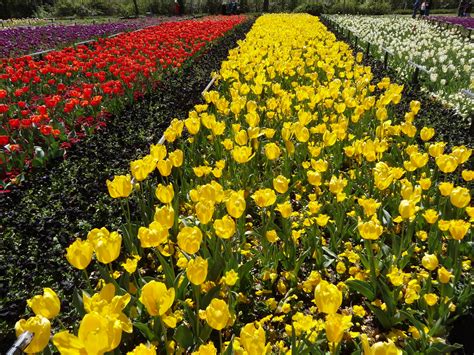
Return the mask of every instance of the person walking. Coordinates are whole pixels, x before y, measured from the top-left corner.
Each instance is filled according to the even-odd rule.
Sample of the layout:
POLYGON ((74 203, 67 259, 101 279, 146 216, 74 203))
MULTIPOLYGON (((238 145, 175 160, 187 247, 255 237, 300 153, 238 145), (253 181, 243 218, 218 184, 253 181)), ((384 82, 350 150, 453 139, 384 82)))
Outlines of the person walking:
POLYGON ((431 5, 429 0, 426 0, 425 3, 425 5, 424 16, 428 17, 430 13, 430 7, 431 5))
POLYGON ((415 19, 419 9, 420 9, 421 3, 422 0, 415 0, 413 7, 413 13, 412 18, 415 19))

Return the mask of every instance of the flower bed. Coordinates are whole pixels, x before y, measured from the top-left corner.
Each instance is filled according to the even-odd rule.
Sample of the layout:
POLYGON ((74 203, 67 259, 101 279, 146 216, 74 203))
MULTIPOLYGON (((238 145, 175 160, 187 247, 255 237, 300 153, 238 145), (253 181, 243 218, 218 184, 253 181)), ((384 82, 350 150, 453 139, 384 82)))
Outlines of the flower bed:
POLYGON ((56 49, 60 46, 70 45, 76 42, 105 36, 121 32, 137 30, 144 27, 155 25, 168 20, 164 18, 148 18, 110 23, 90 24, 52 25, 29 27, 16 27, 0 30, 0 58, 7 58, 30 54, 36 52, 43 50, 56 49))
POLYGON ((364 41, 369 41, 378 48, 373 48, 379 57, 383 57, 382 48, 386 48, 394 54, 390 59, 390 65, 398 71, 402 78, 409 78, 413 71, 410 61, 422 66, 429 71, 427 75, 420 73, 423 77, 422 87, 444 103, 453 107, 469 120, 474 111, 474 104, 472 99, 463 94, 461 90, 468 89, 474 90, 474 44, 454 30, 441 29, 437 28, 428 22, 415 20, 408 17, 393 16, 383 17, 353 16, 331 16, 330 18, 359 36, 364 41))
POLYGON ((217 17, 209 19, 167 23, 137 32, 99 40, 88 47, 81 45, 76 48, 66 48, 60 51, 48 53, 43 60, 38 61, 28 57, 4 60, 0 65, 0 77, 3 89, 0 89, 0 142, 1 150, 0 154, 2 178, 9 178, 28 166, 43 165, 47 160, 58 156, 73 143, 105 124, 105 116, 109 113, 117 113, 127 103, 151 90, 166 69, 178 69, 188 58, 193 56, 204 48, 208 42, 214 40, 244 20, 243 16, 217 17))
MULTIPOLYGON (((458 348, 445 342, 450 318, 465 311, 472 299, 470 261, 471 224, 474 214, 466 181, 473 180, 473 171, 462 169, 472 152, 463 146, 446 153, 443 142, 431 142, 435 133, 429 126, 418 131, 412 122, 421 114, 419 102, 413 101, 403 119, 392 114, 392 108, 400 102, 402 87, 385 79, 373 84, 371 69, 360 65, 361 56, 354 58, 348 46, 337 40, 317 19, 308 15, 266 15, 258 19, 249 35, 222 65, 218 90, 205 94, 206 104, 196 105, 186 118, 173 120, 165 132, 166 146, 151 145, 149 155, 130 163, 131 175, 121 175, 106 183, 110 194, 123 209, 126 223, 118 228, 95 228, 67 248, 66 258, 74 267, 96 275, 84 294, 75 296, 75 304, 83 315, 78 332, 64 330, 55 334, 52 342, 62 353, 74 348, 101 353, 115 349, 140 351, 193 352, 207 354, 231 348, 236 352, 249 352, 344 353, 363 349, 364 353, 434 352, 441 353, 458 348)), ((36 316, 17 322, 17 332, 36 329, 30 351, 39 351, 48 344, 51 323, 59 311, 59 301, 51 290, 28 302, 36 316)))
POLYGON ((468 17, 445 16, 444 16, 432 16, 428 19, 444 23, 450 23, 448 24, 458 25, 462 26, 466 28, 474 28, 474 18, 468 17))

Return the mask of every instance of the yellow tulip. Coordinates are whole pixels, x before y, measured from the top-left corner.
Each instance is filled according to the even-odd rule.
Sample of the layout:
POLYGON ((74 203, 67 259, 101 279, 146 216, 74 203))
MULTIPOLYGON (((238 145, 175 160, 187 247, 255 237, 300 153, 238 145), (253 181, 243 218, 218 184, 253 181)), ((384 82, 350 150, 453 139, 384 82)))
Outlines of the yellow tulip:
POLYGON ((130 163, 130 169, 135 180, 140 182, 141 181, 145 180, 148 176, 153 170, 155 166, 150 166, 150 165, 147 161, 143 159, 139 159, 130 163))
POLYGON ((240 147, 234 147, 232 151, 232 156, 235 161, 240 164, 242 164, 246 163, 251 160, 254 156, 256 154, 252 154, 252 148, 247 146, 244 146, 240 147))
POLYGON ((445 155, 443 154, 437 157, 436 158, 436 163, 438 167, 442 172, 446 173, 450 173, 456 170, 456 169, 458 165, 458 161, 455 156, 449 155, 445 155))
POLYGON ((433 128, 423 127, 420 132, 420 136, 423 141, 428 141, 434 136, 435 132, 435 131, 433 128))
POLYGON ((331 313, 326 316, 325 327, 327 340, 333 344, 337 344, 341 341, 345 331, 350 328, 352 324, 351 321, 351 316, 346 316, 336 313, 331 313))
POLYGON ((27 320, 23 319, 16 322, 15 327, 16 335, 17 337, 26 331, 28 331, 34 334, 33 339, 23 352, 28 353, 38 353, 42 351, 47 345, 49 341, 51 328, 50 322, 47 318, 40 315, 36 315, 35 317, 32 317, 27 320))
POLYGON ((432 293, 428 293, 423 296, 424 299, 429 306, 431 306, 435 305, 438 301, 439 297, 436 294, 432 293))
POLYGON ((278 204, 275 210, 279 212, 283 218, 288 218, 291 216, 292 210, 292 206, 290 201, 285 201, 284 203, 278 204))
POLYGON ((155 194, 158 199, 163 203, 166 204, 171 203, 174 197, 174 189, 172 184, 165 186, 161 184, 159 184, 156 189, 155 194))
POLYGON ((175 215, 173 207, 171 205, 167 205, 160 208, 156 207, 154 217, 154 221, 159 223, 162 227, 163 228, 168 229, 173 228, 175 215))
POLYGON ((455 157, 458 163, 458 164, 462 164, 469 160, 470 157, 472 153, 472 149, 469 149, 464 146, 459 146, 457 147, 453 147, 451 155, 455 157))
POLYGON ((267 231, 265 235, 266 238, 270 243, 274 243, 279 240, 279 238, 277 232, 274 230, 269 230, 271 231, 267 231))
POLYGON ((448 196, 450 195, 452 190, 453 190, 454 186, 452 183, 448 182, 441 182, 438 187, 440 191, 443 196, 448 196))
POLYGON ((199 132, 201 120, 197 117, 188 117, 184 122, 185 125, 188 131, 191 135, 195 135, 199 132))
POLYGON ((281 153, 281 151, 279 147, 274 143, 267 143, 264 148, 265 154, 268 160, 275 160, 279 158, 281 153))
POLYGON ((307 178, 309 183, 314 186, 320 186, 322 182, 322 177, 320 172, 311 170, 308 170, 307 173, 307 178))
POLYGON ((438 267, 439 263, 437 258, 436 255, 432 254, 425 254, 423 258, 422 259, 422 264, 427 270, 432 271, 436 269, 438 267))
POLYGON ((452 273, 447 270, 446 268, 442 267, 441 266, 438 270, 438 278, 440 282, 444 284, 449 283, 451 278, 453 277, 452 273))
POLYGON ((171 307, 174 301, 175 297, 175 288, 170 288, 168 289, 164 283, 156 281, 150 281, 142 287, 141 294, 139 300, 145 307, 148 313, 152 316, 161 316, 165 314, 171 307))
POLYGON ((438 219, 438 214, 435 210, 431 209, 427 209, 423 215, 423 216, 427 223, 432 224, 436 223, 436 222, 438 219))
POLYGON ((78 239, 70 245, 66 250, 66 258, 71 265, 76 268, 80 270, 86 269, 92 260, 93 248, 92 244, 86 240, 78 239))
POLYGON ((157 162, 156 166, 162 176, 166 177, 170 175, 172 170, 173 165, 171 161, 172 160, 166 159, 165 160, 161 160, 157 162))
POLYGON ((169 154, 169 159, 172 163, 173 167, 178 167, 182 166, 184 158, 184 154, 182 150, 178 149, 177 149, 169 154))
POLYGON ((450 201, 454 206, 459 208, 463 208, 469 205, 471 199, 470 192, 467 188, 461 187, 455 187, 450 193, 450 201))
POLYGON ((212 342, 209 342, 208 344, 202 345, 199 346, 198 351, 193 352, 191 355, 217 355, 217 350, 212 342))
POLYGON ((229 286, 234 286, 238 280, 239 278, 237 271, 236 273, 233 269, 228 271, 227 271, 223 277, 221 278, 221 282, 222 282, 229 286))
POLYGON ((248 355, 259 355, 266 354, 270 347, 271 346, 266 344, 266 336, 265 331, 262 326, 257 324, 257 326, 253 323, 249 323, 242 328, 240 332, 240 342, 243 347, 248 355))
POLYGON ((462 220, 452 220, 449 225, 449 232, 452 238, 456 240, 462 240, 470 229, 470 223, 462 220))
POLYGON ((37 295, 27 301, 28 306, 31 308, 36 315, 39 315, 49 319, 52 319, 58 315, 60 310, 60 302, 59 298, 55 292, 50 288, 43 288, 43 295, 37 295))
POLYGON ((235 192, 237 191, 232 191, 230 195, 226 201, 226 208, 229 215, 237 219, 241 217, 244 212, 246 208, 246 203, 243 191, 235 192))
POLYGON ((178 246, 184 251, 189 254, 195 254, 199 250, 202 240, 203 235, 200 229, 196 226, 190 227, 187 226, 182 228, 178 234, 177 239, 178 246))
POLYGON ((380 341, 375 343, 370 347, 368 341, 366 334, 362 334, 361 336, 363 352, 364 355, 402 355, 402 350, 397 348, 395 344, 390 340, 386 342, 382 342, 380 341))
POLYGON ((107 264, 113 261, 119 257, 122 239, 121 235, 117 232, 110 232, 104 227, 100 229, 96 228, 90 231, 87 236, 88 240, 92 245, 96 254, 97 260, 102 263, 107 264))
POLYGON ((314 295, 315 302, 317 306, 319 311, 328 314, 333 314, 337 312, 342 303, 342 294, 340 290, 334 285, 324 280, 322 280, 318 285, 315 290, 314 295))
POLYGON ((214 298, 210 303, 206 309, 204 314, 206 321, 210 327, 217 330, 221 330, 226 327, 231 315, 230 314, 228 306, 224 300, 214 298))
POLYGON ((196 212, 196 214, 201 224, 206 224, 210 222, 213 216, 214 212, 214 202, 211 200, 203 200, 205 201, 200 201, 196 204, 195 208, 196 212))
POLYGON ((160 223, 155 221, 150 224, 148 228, 144 227, 140 227, 138 231, 138 237, 140 241, 142 248, 156 247, 164 243, 168 240, 169 232, 167 228, 160 223))
POLYGON ((223 239, 228 239, 234 235, 235 234, 236 226, 234 221, 230 216, 226 215, 221 219, 216 219, 213 225, 217 236, 223 239))
POLYGON ((156 346, 152 344, 144 345, 146 344, 141 344, 137 346, 131 351, 127 352, 127 355, 155 355, 157 354, 156 350, 156 346))
POLYGON ((140 256, 136 255, 135 255, 131 258, 127 258, 125 262, 121 264, 124 269, 129 273, 131 274, 135 272, 138 264, 138 262, 141 258, 140 256))
POLYGON ((408 219, 413 217, 416 213, 416 206, 414 202, 410 200, 402 200, 399 205, 399 210, 400 216, 404 219, 408 219))
POLYGON ((150 155, 157 161, 165 159, 165 158, 167 154, 167 149, 165 145, 159 144, 155 144, 157 145, 151 145, 150 148, 150 155))
POLYGON ((383 232, 383 228, 378 222, 371 220, 371 221, 360 223, 358 225, 358 230, 362 238, 370 240, 376 240, 381 236, 383 232))
POLYGON ((109 194, 113 198, 123 198, 127 197, 131 194, 132 190, 131 178, 129 174, 125 176, 115 176, 112 182, 108 180, 106 182, 109 194))
POLYGON ((267 189, 261 189, 256 191, 252 196, 257 206, 261 207, 261 208, 270 206, 274 204, 276 200, 276 195, 274 191, 274 190, 266 188, 267 189))
POLYGON ((186 275, 188 279, 192 284, 196 285, 200 285, 206 280, 208 269, 208 261, 199 256, 194 259, 189 260, 186 270, 186 275))
POLYGON ((468 182, 474 180, 474 170, 463 170, 462 172, 462 176, 465 181, 468 182))
POLYGON ((273 186, 274 188, 277 192, 282 194, 287 192, 288 188, 288 185, 290 181, 289 179, 282 175, 278 175, 277 177, 273 179, 273 186))

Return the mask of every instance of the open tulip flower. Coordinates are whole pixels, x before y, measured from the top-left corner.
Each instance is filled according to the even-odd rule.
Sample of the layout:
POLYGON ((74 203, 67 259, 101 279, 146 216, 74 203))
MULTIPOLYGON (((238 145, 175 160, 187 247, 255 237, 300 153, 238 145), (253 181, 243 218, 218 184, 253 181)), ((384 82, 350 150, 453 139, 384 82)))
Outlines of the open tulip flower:
MULTIPOLYGON (((247 354, 342 354, 360 352, 366 354, 447 353, 460 347, 447 341, 452 320, 468 310, 473 298, 471 269, 474 209, 471 205, 470 148, 440 141, 430 127, 422 128, 424 103, 404 98, 403 86, 388 78, 376 79, 370 68, 361 64, 362 56, 340 41, 315 17, 305 14, 267 14, 258 18, 244 41, 239 41, 215 75, 217 84, 184 117, 171 117, 160 144, 152 144, 149 152, 130 163, 129 171, 107 182, 111 207, 123 207, 123 225, 110 220, 110 226, 91 230, 86 240, 78 239, 67 248, 66 258, 75 268, 91 272, 91 286, 74 300, 82 316, 77 335, 64 329, 53 336, 53 344, 62 354, 83 353, 127 352, 134 354, 175 353, 208 354, 226 353, 247 354)), ((154 36, 147 31, 151 43, 133 70, 113 66, 108 68, 124 79, 120 81, 93 71, 99 82, 95 90, 111 90, 105 101, 127 90, 126 80, 135 74, 142 79, 142 60, 176 50, 182 59, 195 50, 197 44, 217 37, 228 25, 214 27, 204 21, 206 26, 186 27, 187 34, 176 44, 175 36, 165 32, 168 40, 154 47, 154 36)), ((43 296, 35 296, 29 303, 37 317, 18 323, 18 329, 36 329, 34 351, 44 346, 50 320, 59 310, 56 298, 47 288, 43 296)), ((110 58, 122 62, 122 50, 118 48, 110 58)), ((130 46, 143 42, 139 34, 130 46)), ((117 42, 111 40, 100 42, 103 47, 117 42)))

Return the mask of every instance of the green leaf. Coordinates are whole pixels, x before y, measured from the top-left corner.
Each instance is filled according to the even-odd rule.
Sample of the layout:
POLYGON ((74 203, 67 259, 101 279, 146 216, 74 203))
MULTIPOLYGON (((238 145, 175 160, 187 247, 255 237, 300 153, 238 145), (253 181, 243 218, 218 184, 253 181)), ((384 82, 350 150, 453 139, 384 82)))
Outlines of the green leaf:
POLYGON ((79 290, 77 288, 74 290, 72 302, 73 304, 73 305, 80 315, 82 318, 85 314, 84 306, 83 304, 83 300, 79 290))
POLYGON ((377 319, 382 326, 385 330, 392 328, 394 322, 390 318, 387 314, 387 313, 382 310, 379 308, 374 306, 367 302, 366 303, 367 307, 374 313, 377 319))
POLYGON ((209 305, 211 301, 214 297, 220 290, 220 286, 218 285, 214 287, 202 297, 201 302, 200 308, 203 309, 204 309, 209 305))
POLYGON ((360 280, 349 280, 345 282, 347 283, 346 284, 350 289, 358 292, 368 299, 369 301, 373 301, 374 300, 376 295, 374 290, 372 286, 368 283, 364 281, 360 280))
POLYGON ((194 344, 193 334, 191 330, 187 327, 183 325, 181 325, 176 329, 175 334, 175 339, 182 347, 186 349, 190 347, 194 344))
POLYGON ((134 322, 133 325, 135 327, 140 331, 147 340, 151 341, 155 340, 155 336, 153 332, 148 326, 147 324, 139 322, 134 322))
POLYGON ((174 287, 175 279, 176 279, 175 275, 174 270, 165 259, 158 250, 156 254, 159 261, 161 265, 162 265, 166 280, 167 287, 174 287))
POLYGON ((462 345, 457 343, 451 345, 451 344, 438 343, 434 343, 427 349, 426 354, 446 354, 451 352, 462 348, 462 345))

